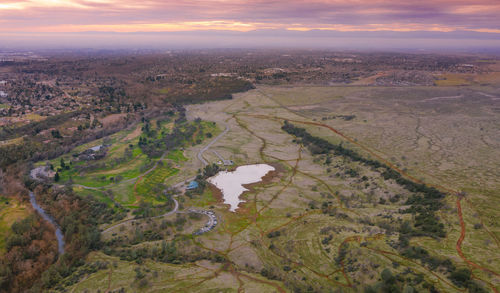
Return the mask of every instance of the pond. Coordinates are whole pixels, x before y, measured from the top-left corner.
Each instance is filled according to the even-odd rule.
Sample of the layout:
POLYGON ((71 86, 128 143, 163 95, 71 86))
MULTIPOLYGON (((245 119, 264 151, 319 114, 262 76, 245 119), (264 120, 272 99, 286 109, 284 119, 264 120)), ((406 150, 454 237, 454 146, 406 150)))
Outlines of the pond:
POLYGON ((227 172, 229 171, 222 171, 207 180, 221 190, 225 203, 230 205, 230 211, 234 212, 238 207, 239 203, 244 201, 239 199, 239 196, 244 192, 249 190, 242 185, 247 184, 256 183, 260 182, 267 173, 276 169, 268 164, 256 164, 252 165, 238 166, 235 171, 227 172))

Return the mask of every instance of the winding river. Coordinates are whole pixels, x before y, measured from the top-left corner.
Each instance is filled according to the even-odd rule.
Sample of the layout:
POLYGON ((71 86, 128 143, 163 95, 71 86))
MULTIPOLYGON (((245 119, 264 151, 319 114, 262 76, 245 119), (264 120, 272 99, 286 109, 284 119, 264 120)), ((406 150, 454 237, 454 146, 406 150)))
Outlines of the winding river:
POLYGON ((54 226, 56 230, 55 232, 58 244, 58 251, 60 255, 64 253, 64 245, 65 245, 62 232, 59 226, 50 215, 47 214, 40 205, 37 204, 36 199, 34 194, 31 190, 29 193, 30 198, 30 202, 33 207, 42 217, 43 218, 54 226))

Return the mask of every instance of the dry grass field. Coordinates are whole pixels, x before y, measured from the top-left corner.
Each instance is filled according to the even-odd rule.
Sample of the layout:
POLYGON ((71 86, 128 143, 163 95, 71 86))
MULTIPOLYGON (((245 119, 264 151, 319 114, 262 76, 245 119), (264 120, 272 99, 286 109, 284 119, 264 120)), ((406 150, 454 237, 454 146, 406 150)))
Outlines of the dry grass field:
MULTIPOLYGON (((500 241, 500 227, 496 210, 500 203, 500 98, 495 86, 390 88, 382 87, 262 87, 237 95, 235 99, 188 106, 188 117, 214 121, 220 126, 227 123, 230 131, 213 145, 204 157, 211 162, 217 161, 212 149, 239 165, 258 163, 274 164, 278 170, 276 176, 262 184, 257 184, 241 196, 246 201, 234 212, 230 212, 218 194, 208 189, 202 194, 192 197, 180 196, 179 201, 183 208, 192 207, 214 210, 220 222, 213 231, 196 237, 190 233, 204 221, 192 221, 181 230, 171 232, 175 239, 182 239, 182 249, 195 253, 212 253, 224 259, 222 263, 203 260, 190 263, 176 264, 148 261, 140 264, 99 253, 90 254, 87 263, 99 261, 108 263, 107 268, 91 274, 69 289, 77 293, 86 288, 91 292, 131 288, 135 292, 289 292, 293 291, 336 292, 358 292, 368 285, 378 283, 383 268, 389 268, 394 275, 410 280, 415 291, 428 291, 431 285, 441 292, 463 292, 462 288, 450 280, 446 271, 432 268, 418 260, 403 256, 397 248, 399 224, 412 220, 411 214, 400 213, 411 193, 391 180, 386 180, 367 166, 338 156, 312 155, 308 149, 294 142, 294 137, 280 129, 286 119, 305 129, 310 133, 394 166, 410 177, 436 187, 447 194, 443 206, 437 213, 446 233, 445 238, 411 237, 411 245, 423 247, 431 256, 448 258, 457 268, 469 268, 475 281, 488 291, 500 290, 500 241), (463 197, 455 196, 458 191, 465 192, 463 197), (137 270, 146 272, 140 278, 137 270)), ((192 176, 202 164, 195 159, 200 145, 184 150, 187 159, 179 173, 169 178, 168 182, 179 182, 192 176)), ((134 227, 129 226, 114 232, 114 236, 132 235, 134 227)), ((159 244, 152 240, 137 245, 152 247, 159 244)), ((135 225, 155 225, 145 219, 135 225)))

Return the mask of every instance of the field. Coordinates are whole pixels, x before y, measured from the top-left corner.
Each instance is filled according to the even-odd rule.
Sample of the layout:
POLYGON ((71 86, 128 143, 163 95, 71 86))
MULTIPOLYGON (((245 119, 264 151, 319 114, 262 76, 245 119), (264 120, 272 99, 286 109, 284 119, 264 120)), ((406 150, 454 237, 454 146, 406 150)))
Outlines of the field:
POLYGON ((0 254, 3 254, 5 250, 5 242, 11 231, 10 228, 15 221, 20 220, 26 217, 30 214, 29 210, 26 207, 26 205, 22 204, 17 200, 12 198, 7 198, 0 195, 0 254))
MULTIPOLYGON (((429 291, 432 286, 440 292, 457 292, 465 290, 441 264, 434 268, 429 260, 450 261, 454 270, 469 269, 473 280, 486 291, 500 290, 500 258, 498 253, 500 232, 496 208, 500 203, 500 160, 500 99, 494 86, 460 86, 398 88, 382 87, 260 87, 229 100, 189 106, 187 116, 228 126, 229 131, 202 155, 211 163, 219 161, 213 150, 238 164, 267 163, 277 167, 277 173, 264 183, 255 185, 241 196, 245 201, 236 212, 229 212, 216 190, 208 188, 201 193, 177 196, 181 213, 158 219, 138 219, 103 235, 114 250, 126 249, 126 253, 92 253, 86 263, 106 262, 105 268, 90 274, 68 289, 77 293, 84 288, 112 291, 127 287, 139 292, 177 291, 202 292, 270 292, 327 291, 359 292, 368 285, 381 286, 385 268, 416 291, 429 291), (446 194, 436 215, 446 236, 411 236, 408 245, 424 249, 429 257, 417 257, 401 248, 400 227, 415 220, 411 213, 403 213, 413 193, 392 179, 387 179, 373 168, 342 155, 317 154, 282 129, 285 120, 305 129, 310 134, 359 153, 363 157, 377 160, 397 170, 413 181, 422 181, 446 194), (213 210, 220 221, 213 231, 195 237, 192 232, 204 224, 205 218, 187 218, 183 213, 189 208, 213 210), (159 239, 178 244, 174 259, 158 260, 159 239), (161 236, 137 236, 138 231, 151 231, 161 236), (136 253, 151 255, 138 262, 136 253)), ((94 194, 106 201, 105 190, 111 189, 115 201, 134 207, 142 197, 157 205, 154 188, 159 183, 173 185, 192 177, 201 166, 196 156, 209 139, 166 154, 160 166, 133 183, 124 179, 133 177, 144 163, 133 164, 144 155, 139 152, 126 164, 99 171, 105 179, 95 181, 97 174, 72 177, 74 183, 105 187, 98 191, 80 188, 78 192, 94 194), (110 178, 122 174, 124 181, 108 185, 110 178)), ((121 144, 121 139, 137 130, 131 129, 112 138, 110 158, 122 152, 129 142, 121 144)), ((220 130, 210 129, 215 136, 220 130)))
MULTIPOLYGON (((113 207, 117 207, 121 210, 131 208, 136 208, 138 203, 142 200, 157 204, 165 203, 165 199, 158 195, 162 192, 158 188, 176 174, 184 164, 191 164, 185 156, 183 150, 178 148, 154 157, 144 154, 139 144, 140 139, 146 139, 143 122, 131 128, 121 131, 107 137, 79 146, 66 155, 59 157, 48 162, 38 162, 38 166, 49 164, 54 170, 58 170, 59 183, 72 183, 76 192, 83 196, 91 195, 113 207), (88 149, 101 145, 106 146, 106 153, 102 159, 94 160, 74 160, 78 155, 88 149)), ((199 133, 195 133, 184 142, 185 145, 195 145, 206 139, 200 135, 207 133, 216 134, 220 132, 214 124, 202 121, 199 125, 199 133)), ((155 134, 155 138, 160 140, 172 130, 174 123, 164 119, 159 122, 155 119, 150 124, 151 129, 155 134)), ((197 169, 187 172, 194 175, 197 169)))

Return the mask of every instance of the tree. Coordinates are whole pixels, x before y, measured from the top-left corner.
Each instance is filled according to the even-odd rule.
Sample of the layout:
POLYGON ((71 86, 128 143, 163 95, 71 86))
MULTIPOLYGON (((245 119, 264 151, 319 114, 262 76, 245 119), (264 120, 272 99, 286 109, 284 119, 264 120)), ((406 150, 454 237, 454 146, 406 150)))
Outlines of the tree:
POLYGON ((54 138, 62 138, 61 134, 60 134, 59 130, 52 130, 51 133, 54 138))
POLYGON ((60 176, 58 172, 56 172, 54 177, 54 181, 57 182, 60 180, 60 176))
POLYGON ((469 269, 465 268, 460 268, 462 269, 458 269, 451 273, 450 278, 455 285, 462 287, 466 287, 466 286, 471 279, 471 272, 469 269))

